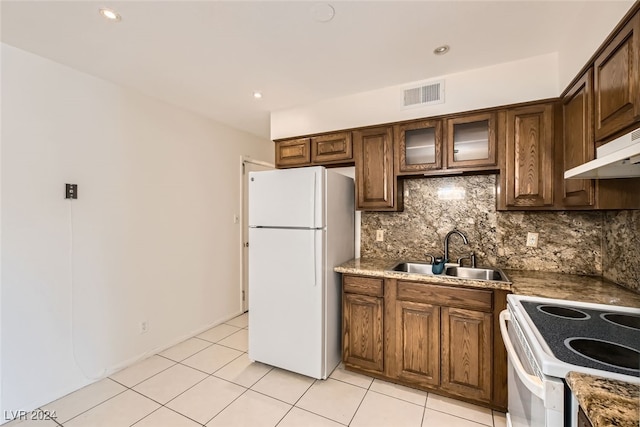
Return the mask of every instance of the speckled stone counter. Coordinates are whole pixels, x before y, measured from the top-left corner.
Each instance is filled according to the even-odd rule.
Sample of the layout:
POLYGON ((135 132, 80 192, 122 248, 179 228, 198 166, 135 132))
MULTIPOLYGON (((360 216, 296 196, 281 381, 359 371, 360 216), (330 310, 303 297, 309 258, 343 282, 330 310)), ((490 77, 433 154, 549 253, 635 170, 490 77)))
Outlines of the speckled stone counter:
POLYGON ((547 272, 515 270, 504 270, 510 282, 504 282, 458 279, 442 275, 427 275, 387 271, 398 261, 376 258, 357 258, 349 261, 335 268, 335 272, 389 278, 393 278, 458 286, 509 290, 516 294, 596 303, 635 307, 640 307, 640 294, 634 292, 600 277, 547 272))
POLYGON ((640 385, 575 372, 571 372, 566 377, 567 383, 576 397, 580 405, 594 427, 638 427, 640 420, 640 385))
POLYGON ((334 271, 341 273, 363 275, 378 277, 402 279, 421 282, 437 283, 452 286, 457 286, 483 288, 511 290, 511 282, 503 282, 461 279, 443 275, 430 275, 400 272, 386 271, 398 262, 386 259, 368 258, 358 258, 347 262, 335 268, 334 271))
POLYGON ((513 283, 512 290, 515 294, 597 303, 633 307, 640 307, 640 294, 634 292, 600 277, 535 271, 504 270, 513 283))

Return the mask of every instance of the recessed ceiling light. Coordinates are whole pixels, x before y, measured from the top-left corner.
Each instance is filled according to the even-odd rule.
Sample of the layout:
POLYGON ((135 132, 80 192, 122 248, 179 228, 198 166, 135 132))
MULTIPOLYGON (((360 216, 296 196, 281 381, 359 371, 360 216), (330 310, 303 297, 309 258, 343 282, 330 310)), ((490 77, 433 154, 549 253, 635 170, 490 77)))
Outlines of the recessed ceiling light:
POLYGON ((253 97, 256 99, 261 99, 263 95, 262 94, 260 91, 254 91, 253 93, 253 97))
POLYGON ((333 6, 327 3, 315 3, 311 9, 311 13, 315 21, 322 23, 325 23, 330 21, 334 18, 335 14, 335 10, 333 6))
POLYGON ((450 49, 451 48, 447 45, 443 45, 441 46, 440 46, 435 49, 434 49, 433 53, 437 55, 443 55, 447 53, 450 49))
POLYGON ((113 21, 120 21, 121 19, 121 15, 116 12, 110 9, 104 8, 100 8, 99 11, 100 14, 107 19, 113 21))

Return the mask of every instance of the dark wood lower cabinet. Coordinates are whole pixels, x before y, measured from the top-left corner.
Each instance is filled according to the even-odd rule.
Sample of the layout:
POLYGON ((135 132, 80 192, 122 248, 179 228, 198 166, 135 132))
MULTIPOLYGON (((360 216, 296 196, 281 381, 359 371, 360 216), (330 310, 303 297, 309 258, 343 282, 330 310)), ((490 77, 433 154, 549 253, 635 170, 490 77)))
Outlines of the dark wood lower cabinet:
POLYGON ((422 385, 439 385, 440 379, 440 307, 428 304, 405 301, 396 301, 396 347, 395 358, 396 374, 398 378, 422 385))
POLYGON ((352 275, 343 275, 343 361, 347 369, 390 381, 483 405, 498 410, 506 411, 507 356, 499 332, 498 313, 505 308, 508 291, 470 288, 401 280, 380 278, 352 275))
POLYGON ((441 387, 454 394, 485 400, 491 399, 492 365, 492 314, 456 308, 442 307, 442 378, 441 387))
POLYGON ((343 299, 343 359, 345 363, 365 369, 382 372, 384 367, 382 331, 383 325, 383 302, 382 298, 364 295, 345 293, 343 299))

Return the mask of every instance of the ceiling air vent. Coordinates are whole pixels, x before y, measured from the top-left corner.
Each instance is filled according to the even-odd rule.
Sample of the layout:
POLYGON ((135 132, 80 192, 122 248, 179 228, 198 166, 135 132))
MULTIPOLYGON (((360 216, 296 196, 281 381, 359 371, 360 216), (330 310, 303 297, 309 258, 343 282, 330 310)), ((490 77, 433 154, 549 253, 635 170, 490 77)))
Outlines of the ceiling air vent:
POLYGON ((409 87, 404 89, 403 94, 403 108, 410 108, 444 103, 444 80, 439 81, 424 83, 418 86, 409 87))

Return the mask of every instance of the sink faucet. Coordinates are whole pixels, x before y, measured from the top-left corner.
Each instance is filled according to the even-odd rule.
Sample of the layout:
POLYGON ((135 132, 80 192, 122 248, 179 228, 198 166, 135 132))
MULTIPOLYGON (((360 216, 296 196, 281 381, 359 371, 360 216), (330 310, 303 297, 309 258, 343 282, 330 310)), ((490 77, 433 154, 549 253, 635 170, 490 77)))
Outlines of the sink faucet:
POLYGON ((462 239, 464 244, 468 245, 468 240, 465 234, 460 231, 456 229, 453 230, 449 232, 448 232, 444 240, 444 254, 445 262, 448 262, 449 258, 449 240, 452 234, 458 234, 462 239))

